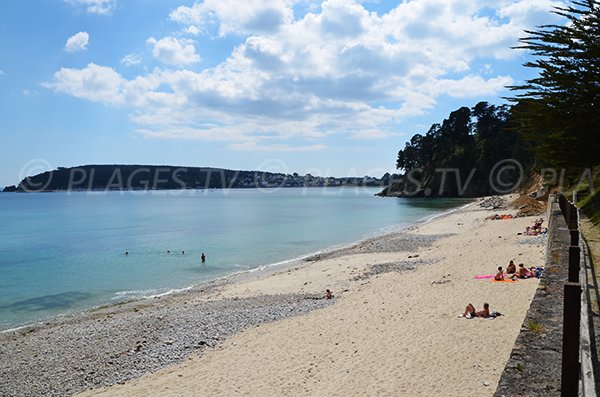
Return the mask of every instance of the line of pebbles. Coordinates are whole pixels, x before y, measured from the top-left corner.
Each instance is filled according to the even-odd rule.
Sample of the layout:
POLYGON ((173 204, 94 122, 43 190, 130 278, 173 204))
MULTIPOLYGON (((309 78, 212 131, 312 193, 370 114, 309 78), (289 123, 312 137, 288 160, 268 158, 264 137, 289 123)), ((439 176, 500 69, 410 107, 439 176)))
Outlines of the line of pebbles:
POLYGON ((226 299, 194 303, 187 302, 184 297, 165 299, 166 303, 140 301, 90 312, 70 318, 0 334, 0 396, 63 396, 70 395, 92 388, 122 383, 181 361, 192 353, 199 353, 208 347, 214 346, 225 338, 247 328, 283 318, 300 315, 331 304, 331 300, 313 299, 301 294, 261 296, 242 299, 226 299))

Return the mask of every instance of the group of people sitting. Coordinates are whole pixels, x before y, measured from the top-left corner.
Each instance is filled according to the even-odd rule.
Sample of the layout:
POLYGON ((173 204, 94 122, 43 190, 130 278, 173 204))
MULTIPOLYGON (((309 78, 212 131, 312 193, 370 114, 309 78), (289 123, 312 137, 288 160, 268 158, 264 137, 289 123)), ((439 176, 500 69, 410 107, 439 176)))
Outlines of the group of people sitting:
POLYGON ((497 281, 502 281, 507 279, 516 280, 514 279, 540 278, 544 268, 531 266, 527 269, 522 262, 517 267, 512 259, 506 269, 506 275, 504 272, 502 266, 498 267, 498 271, 494 278, 497 281))
MULTIPOLYGON (((532 266, 528 268, 521 262, 517 267, 512 259, 510 260, 505 273, 502 266, 498 267, 498 270, 493 280, 499 281, 533 278, 540 278, 544 268, 532 266)), ((496 312, 490 313, 489 304, 484 302, 482 310, 477 311, 473 305, 470 302, 466 307, 464 312, 458 317, 473 318, 479 317, 484 318, 494 317, 501 314, 496 312)), ((533 225, 526 228, 525 235, 534 236, 547 233, 547 228, 542 228, 543 220, 541 217, 535 221, 533 225)), ((496 220, 501 220, 512 219, 513 215, 503 215, 495 214, 485 219, 496 220)))
POLYGON ((542 228, 543 221, 542 217, 538 219, 534 222, 533 226, 530 226, 526 227, 525 232, 524 234, 530 236, 536 236, 538 235, 547 233, 547 228, 543 227, 542 228))

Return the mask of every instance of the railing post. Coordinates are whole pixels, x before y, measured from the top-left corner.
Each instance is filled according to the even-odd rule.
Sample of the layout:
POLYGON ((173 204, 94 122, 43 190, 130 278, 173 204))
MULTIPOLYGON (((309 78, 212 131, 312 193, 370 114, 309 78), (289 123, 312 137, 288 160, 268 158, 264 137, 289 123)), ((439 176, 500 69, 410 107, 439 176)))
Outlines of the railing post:
POLYGON ((581 287, 579 283, 571 282, 567 282, 564 286, 563 328, 562 360, 561 377, 561 396, 566 397, 578 396, 580 364, 579 359, 581 302, 581 287))
POLYGON ((566 202, 565 205, 564 214, 566 223, 569 228, 571 226, 572 214, 572 206, 569 204, 571 203, 566 202))
POLYGON ((568 282, 579 282, 580 266, 580 253, 581 251, 579 246, 569 246, 568 270, 568 282))
POLYGON ((571 241, 570 245, 573 246, 579 246, 579 231, 576 229, 571 229, 570 232, 571 241))
POLYGON ((568 225, 570 229, 578 229, 578 213, 577 208, 573 204, 569 204, 570 210, 570 221, 568 225))

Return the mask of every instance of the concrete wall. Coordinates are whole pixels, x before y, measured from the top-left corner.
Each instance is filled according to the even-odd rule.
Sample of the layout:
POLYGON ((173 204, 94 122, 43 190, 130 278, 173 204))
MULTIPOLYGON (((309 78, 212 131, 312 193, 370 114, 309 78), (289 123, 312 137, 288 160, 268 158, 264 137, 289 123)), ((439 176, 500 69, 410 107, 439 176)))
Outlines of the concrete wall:
POLYGON ((560 396, 561 373, 563 306, 563 289, 568 277, 568 248, 570 244, 570 233, 557 203, 550 203, 549 208, 548 239, 547 254, 545 270, 510 357, 507 363, 494 396, 560 396), (537 324, 542 328, 539 332, 533 332, 530 328, 530 324, 537 324))

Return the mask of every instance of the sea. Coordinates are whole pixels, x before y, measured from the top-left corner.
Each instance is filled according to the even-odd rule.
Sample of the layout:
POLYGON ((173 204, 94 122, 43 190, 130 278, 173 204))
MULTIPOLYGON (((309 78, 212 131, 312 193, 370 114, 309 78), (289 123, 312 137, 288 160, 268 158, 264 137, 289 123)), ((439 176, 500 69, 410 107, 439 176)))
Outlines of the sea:
POLYGON ((127 300, 167 294, 235 273, 279 265, 331 248, 342 246, 368 238, 400 230, 412 224, 429 219, 466 203, 464 199, 422 199, 384 198, 373 196, 381 189, 361 187, 327 187, 321 188, 237 189, 145 191, 22 193, 0 193, 0 331, 127 300), (207 261, 200 261, 203 252, 207 261))

